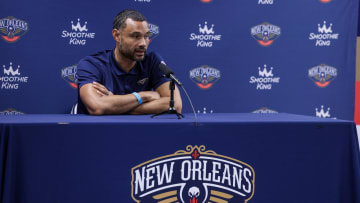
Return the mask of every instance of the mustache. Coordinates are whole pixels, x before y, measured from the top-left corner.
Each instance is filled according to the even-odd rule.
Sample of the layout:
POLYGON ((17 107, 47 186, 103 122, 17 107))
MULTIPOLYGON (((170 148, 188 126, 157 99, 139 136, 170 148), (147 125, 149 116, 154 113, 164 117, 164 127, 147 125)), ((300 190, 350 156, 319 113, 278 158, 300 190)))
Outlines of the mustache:
POLYGON ((145 48, 135 48, 135 51, 138 52, 139 51, 146 52, 148 50, 145 48))

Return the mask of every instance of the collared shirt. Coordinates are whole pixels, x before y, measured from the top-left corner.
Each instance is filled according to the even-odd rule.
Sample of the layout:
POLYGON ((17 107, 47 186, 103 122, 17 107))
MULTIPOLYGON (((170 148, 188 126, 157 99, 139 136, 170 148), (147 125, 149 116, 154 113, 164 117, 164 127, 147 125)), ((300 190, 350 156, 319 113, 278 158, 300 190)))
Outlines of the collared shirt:
MULTIPOLYGON (((163 60, 161 56, 154 52, 152 52, 146 55, 143 61, 137 62, 130 72, 125 72, 115 59, 114 50, 107 50, 86 57, 80 60, 77 66, 77 76, 78 90, 84 85, 88 83, 97 82, 103 85, 115 95, 123 95, 135 92, 154 90, 162 84, 169 81, 158 68, 159 64, 163 60)), ((81 99, 78 92, 78 113, 84 113, 89 114, 81 99)))

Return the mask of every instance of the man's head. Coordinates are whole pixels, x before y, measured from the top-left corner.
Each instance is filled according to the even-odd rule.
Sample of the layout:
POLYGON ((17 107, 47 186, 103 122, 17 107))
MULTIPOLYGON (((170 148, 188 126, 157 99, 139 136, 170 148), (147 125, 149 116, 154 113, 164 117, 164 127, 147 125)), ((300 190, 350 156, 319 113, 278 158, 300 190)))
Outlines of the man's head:
POLYGON ((151 34, 149 31, 149 27, 145 17, 142 14, 135 10, 124 10, 119 13, 115 18, 113 24, 113 29, 112 33, 114 38, 116 42, 116 46, 121 56, 134 61, 140 61, 144 59, 149 42, 149 38, 151 34))

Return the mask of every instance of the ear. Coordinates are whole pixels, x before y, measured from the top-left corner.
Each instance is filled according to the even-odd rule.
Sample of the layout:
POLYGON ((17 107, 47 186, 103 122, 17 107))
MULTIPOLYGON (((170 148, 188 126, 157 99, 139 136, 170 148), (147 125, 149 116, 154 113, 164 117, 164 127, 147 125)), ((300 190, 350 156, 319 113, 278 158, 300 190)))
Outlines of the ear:
POLYGON ((119 43, 121 38, 120 35, 120 31, 116 29, 113 29, 112 32, 113 37, 115 41, 119 43))

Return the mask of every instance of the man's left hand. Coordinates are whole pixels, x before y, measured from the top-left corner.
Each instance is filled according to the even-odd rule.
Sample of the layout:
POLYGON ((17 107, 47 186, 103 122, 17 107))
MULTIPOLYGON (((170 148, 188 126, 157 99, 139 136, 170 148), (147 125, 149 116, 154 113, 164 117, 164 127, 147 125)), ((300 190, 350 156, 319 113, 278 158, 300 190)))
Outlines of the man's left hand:
POLYGON ((94 81, 92 84, 92 85, 96 90, 97 93, 101 96, 108 96, 115 95, 110 91, 106 88, 106 87, 101 84, 94 81))

